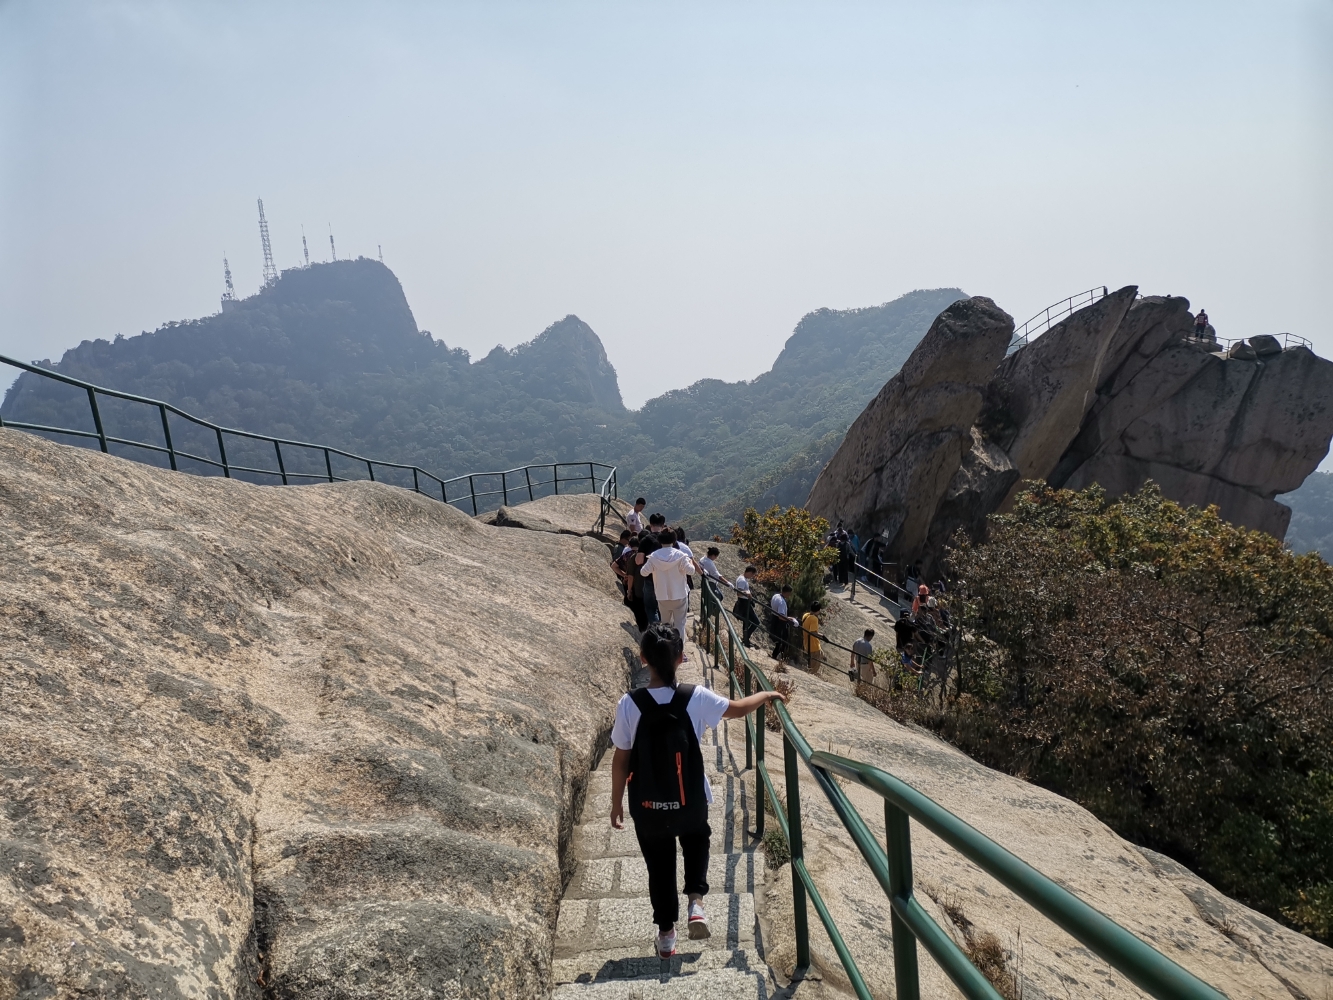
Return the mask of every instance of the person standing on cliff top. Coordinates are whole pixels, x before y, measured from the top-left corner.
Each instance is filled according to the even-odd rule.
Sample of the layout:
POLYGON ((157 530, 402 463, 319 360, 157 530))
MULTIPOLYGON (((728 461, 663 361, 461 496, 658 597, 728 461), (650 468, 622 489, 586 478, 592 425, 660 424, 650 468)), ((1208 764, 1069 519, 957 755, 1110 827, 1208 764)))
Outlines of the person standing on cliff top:
POLYGON ((627 527, 637 536, 642 533, 644 526, 642 515, 643 510, 646 506, 646 499, 642 497, 636 499, 632 510, 627 514, 626 519, 627 527))
POLYGON ((684 890, 688 897, 687 926, 690 939, 706 939, 711 934, 702 901, 709 890, 707 878, 711 831, 707 819, 712 797, 699 746, 705 728, 717 728, 723 719, 739 719, 776 700, 786 701, 786 694, 776 691, 759 692, 738 700, 729 700, 701 685, 679 684, 675 675, 683 659, 683 638, 672 626, 658 622, 647 629, 640 643, 640 660, 649 670, 650 684, 620 697, 610 738, 613 745, 610 825, 623 830, 625 790, 629 786, 631 819, 647 870, 658 957, 665 960, 676 954, 679 905, 675 850, 679 841, 684 864, 684 890))
POLYGON ((1209 318, 1205 310, 1202 307, 1195 318, 1194 326, 1196 339, 1209 339, 1207 331, 1209 324, 1209 318))

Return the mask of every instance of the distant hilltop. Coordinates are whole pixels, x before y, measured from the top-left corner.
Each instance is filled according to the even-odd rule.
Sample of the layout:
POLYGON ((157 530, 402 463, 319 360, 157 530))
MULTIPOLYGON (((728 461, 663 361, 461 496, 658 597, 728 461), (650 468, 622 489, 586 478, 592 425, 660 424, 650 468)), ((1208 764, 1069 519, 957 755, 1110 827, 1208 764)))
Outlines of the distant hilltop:
MULTIPOLYGON (((614 369, 597 334, 577 316, 567 316, 513 350, 497 347, 478 360, 419 329, 398 279, 381 262, 360 258, 287 270, 251 297, 232 300, 225 312, 125 338, 85 341, 65 354, 56 367, 79 379, 164 400, 224 426, 327 444, 381 459, 414 463, 446 476, 548 461, 593 458, 618 464, 622 489, 642 494, 674 521, 689 517, 692 532, 726 532, 745 504, 800 503, 857 413, 906 358, 940 310, 965 294, 956 288, 915 291, 882 305, 850 310, 818 309, 801 318, 770 370, 749 381, 729 383, 707 378, 649 401, 637 412, 625 409, 614 369)), ((86 404, 38 378, 23 376, 5 399, 3 416, 54 425, 83 426, 86 404)), ((681 370, 707 373, 707 356, 681 370)))

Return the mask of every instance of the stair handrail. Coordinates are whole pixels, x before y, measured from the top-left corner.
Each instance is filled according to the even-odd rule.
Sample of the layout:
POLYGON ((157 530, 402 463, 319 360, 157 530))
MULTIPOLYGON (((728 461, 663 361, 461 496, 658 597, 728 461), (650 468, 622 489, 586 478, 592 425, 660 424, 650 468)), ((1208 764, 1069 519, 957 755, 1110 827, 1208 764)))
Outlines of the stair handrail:
MULTIPOLYGON (((998 880, 1158 1000, 1225 1000, 1224 995, 906 783, 874 766, 812 748, 781 701, 773 701, 783 739, 785 806, 776 791, 765 760, 766 705, 745 718, 746 770, 754 769, 762 779, 756 786, 756 839, 764 838, 766 795, 790 851, 797 976, 810 967, 810 950, 806 896, 813 905, 858 998, 871 1000, 871 993, 804 862, 798 762, 804 762, 889 899, 897 1000, 920 1000, 916 945, 921 943, 968 1000, 1002 1000, 1000 994, 914 897, 911 861, 910 820, 915 819, 998 880), (881 847, 833 775, 857 782, 884 798, 887 850, 881 847)), ((701 617, 712 617, 711 653, 715 667, 726 671, 731 696, 776 689, 764 672, 752 662, 738 636, 735 623, 712 587, 701 589, 701 617)))
POLYGON ((1077 310, 1093 304, 1108 294, 1108 288, 1104 285, 1077 293, 1050 305, 1037 313, 1015 330, 1006 354, 1011 354, 1026 345, 1046 331, 1053 325, 1077 310))
MULTIPOLYGON (((219 471, 229 479, 235 473, 272 477, 287 485, 300 480, 332 482, 355 481, 334 474, 332 458, 336 456, 366 467, 368 480, 375 481, 375 468, 412 473, 412 491, 451 505, 470 504, 474 517, 481 511, 477 501, 499 496, 507 506, 511 494, 536 499, 535 490, 550 485, 558 496, 560 484, 589 482, 601 501, 597 533, 605 531, 605 521, 618 497, 617 467, 597 462, 539 463, 502 471, 471 473, 445 479, 415 465, 370 459, 338 448, 291 439, 279 438, 216 424, 163 401, 94 384, 43 367, 0 355, 0 363, 86 391, 95 430, 91 431, 6 420, 0 405, 0 426, 41 434, 58 434, 83 439, 97 439, 101 452, 110 454, 109 445, 114 444, 167 456, 171 471, 191 471, 179 468, 178 459, 185 459, 219 471), (120 399, 158 409, 163 433, 163 445, 129 439, 107 433, 97 401, 99 396, 120 399), (215 434, 219 453, 217 460, 177 448, 172 441, 169 413, 215 434), (232 463, 227 460, 225 441, 226 435, 273 444, 276 469, 261 469, 232 463), (325 472, 321 474, 288 471, 283 456, 283 446, 323 453, 325 472), (500 476, 500 490, 477 490, 477 480, 500 476), (587 475, 560 477, 561 467, 588 468, 587 475), (467 483, 468 492, 449 498, 449 487, 467 483), (533 481, 532 472, 550 470, 552 479, 533 481), (508 486, 508 478, 523 475, 522 485, 508 486), (424 487, 432 483, 439 489, 439 496, 424 487)), ((142 460, 133 454, 120 457, 142 460)))

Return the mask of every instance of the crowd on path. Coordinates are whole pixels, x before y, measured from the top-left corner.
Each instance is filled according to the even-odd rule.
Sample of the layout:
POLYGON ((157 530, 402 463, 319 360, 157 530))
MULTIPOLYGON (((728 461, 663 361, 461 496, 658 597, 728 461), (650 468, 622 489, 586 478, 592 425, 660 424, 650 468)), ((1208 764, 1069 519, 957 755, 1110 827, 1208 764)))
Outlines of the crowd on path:
MULTIPOLYGON (((611 565, 624 591, 624 603, 631 609, 639 634, 658 621, 670 625, 685 636, 690 592, 697 586, 709 588, 710 596, 721 603, 724 589, 734 592, 731 614, 741 627, 741 644, 753 650, 755 633, 766 632, 774 660, 794 662, 817 674, 826 664, 826 644, 835 646, 822 631, 820 601, 811 602, 798 616, 793 610, 793 588, 788 584, 771 593, 762 622, 756 587, 757 567, 749 564, 734 581, 724 578, 718 566, 720 548, 710 545, 702 557, 696 556, 683 527, 669 527, 663 513, 646 514, 646 499, 640 496, 626 516, 626 527, 613 549, 611 565)), ((883 577, 882 547, 871 543, 863 547, 860 538, 840 522, 823 541, 838 554, 829 567, 834 586, 874 575, 876 585, 899 590, 893 657, 901 671, 898 678, 883 677, 883 683, 896 683, 905 678, 917 678, 920 685, 932 671, 947 671, 950 614, 938 598, 946 589, 943 579, 927 585, 919 562, 903 567, 897 585, 883 577)), ((850 681, 872 684, 882 675, 875 662, 874 629, 867 629, 848 651, 846 673, 850 681)))
MULTIPOLYGON (((703 687, 676 682, 677 667, 687 660, 684 649, 690 591, 700 586, 720 605, 725 588, 735 593, 732 615, 741 626, 743 646, 754 649, 754 634, 763 628, 773 643, 772 658, 797 662, 817 674, 825 663, 825 644, 835 646, 821 630, 821 601, 810 601, 798 618, 793 612, 793 586, 784 584, 768 599, 766 623, 761 624, 755 583, 758 567, 749 564, 734 581, 725 579, 717 564, 721 549, 711 545, 697 558, 682 527, 668 527, 666 516, 655 512, 644 519, 646 500, 640 496, 626 516, 626 525, 612 551, 611 567, 620 582, 640 636, 640 660, 648 669, 650 684, 620 697, 613 727, 611 826, 623 828, 626 792, 638 842, 648 873, 657 954, 665 960, 676 953, 679 912, 676 861, 677 842, 683 855, 689 938, 710 936, 703 900, 708 891, 707 874, 710 831, 706 811, 713 794, 704 773, 699 743, 705 729, 745 715, 786 694, 768 690, 733 701, 703 687)), ((919 563, 903 568, 901 593, 911 595, 910 609, 901 597, 894 629, 897 674, 892 684, 908 677, 925 678, 936 661, 947 665, 950 615, 937 596, 945 591, 944 581, 926 584, 919 563)), ((831 564, 832 581, 843 585, 872 573, 885 585, 881 546, 869 545, 863 554, 859 537, 839 524, 824 541, 838 552, 831 564)), ((848 650, 847 674, 852 683, 876 684, 875 630, 867 628, 848 650)))

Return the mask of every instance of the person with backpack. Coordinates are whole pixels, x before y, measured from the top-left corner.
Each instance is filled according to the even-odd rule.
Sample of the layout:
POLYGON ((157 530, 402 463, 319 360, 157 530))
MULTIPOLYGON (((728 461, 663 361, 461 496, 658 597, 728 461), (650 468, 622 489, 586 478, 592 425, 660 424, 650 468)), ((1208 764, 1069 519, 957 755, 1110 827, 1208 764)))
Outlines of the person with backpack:
POLYGON ((688 898, 687 931, 692 940, 711 936, 702 900, 709 890, 707 879, 710 836, 707 811, 713 794, 705 773, 700 743, 705 728, 716 728, 723 719, 738 719, 785 695, 776 691, 760 692, 732 701, 702 686, 677 683, 676 672, 683 659, 684 644, 681 634, 667 623, 655 623, 646 630, 640 643, 640 658, 649 670, 650 684, 620 697, 610 738, 613 745, 610 823, 614 829, 624 829, 624 794, 628 787, 630 813, 647 870, 658 956, 665 960, 676 953, 679 901, 676 874, 676 845, 679 840, 684 863, 684 890, 688 898))

